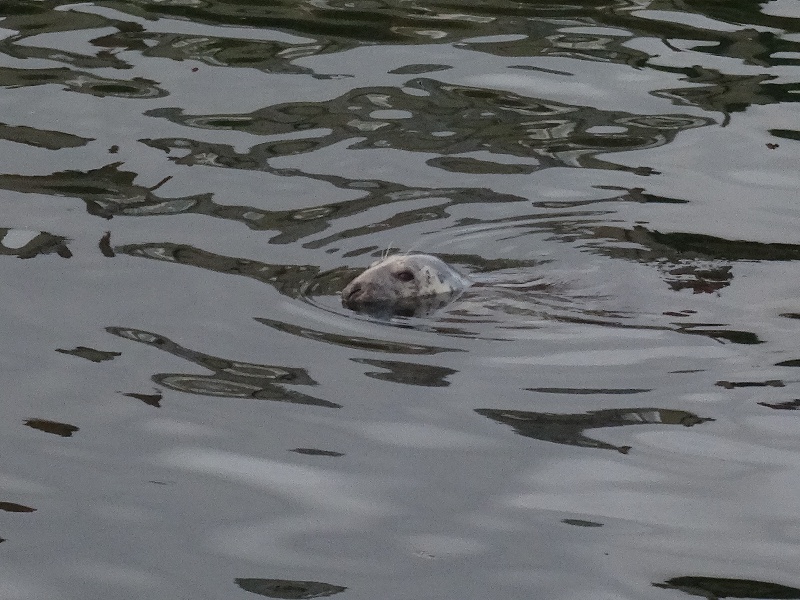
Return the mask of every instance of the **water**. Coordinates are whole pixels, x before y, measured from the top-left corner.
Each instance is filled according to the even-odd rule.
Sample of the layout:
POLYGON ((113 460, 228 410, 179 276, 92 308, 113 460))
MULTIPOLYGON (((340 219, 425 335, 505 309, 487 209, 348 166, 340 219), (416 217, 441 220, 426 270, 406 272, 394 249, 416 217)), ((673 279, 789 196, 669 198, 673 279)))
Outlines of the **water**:
POLYGON ((800 326, 799 15, 797 3, 637 2, 558 4, 495 2, 67 2, 21 0, 0 4, 0 199, 3 412, 0 478, 0 599, 337 597, 344 598, 785 598, 800 598, 798 334, 800 326), (480 282, 457 301, 427 317, 377 319, 342 308, 337 292, 357 273, 390 248, 435 253, 480 282))

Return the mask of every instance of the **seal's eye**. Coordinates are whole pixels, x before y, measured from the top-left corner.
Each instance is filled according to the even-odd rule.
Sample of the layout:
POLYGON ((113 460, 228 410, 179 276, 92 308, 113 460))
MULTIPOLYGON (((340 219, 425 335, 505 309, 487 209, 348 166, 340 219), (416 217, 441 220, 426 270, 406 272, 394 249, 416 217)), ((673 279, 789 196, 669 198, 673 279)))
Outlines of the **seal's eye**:
POLYGON ((395 273, 395 277, 401 281, 406 282, 412 281, 414 279, 414 275, 410 270, 406 270, 395 273))

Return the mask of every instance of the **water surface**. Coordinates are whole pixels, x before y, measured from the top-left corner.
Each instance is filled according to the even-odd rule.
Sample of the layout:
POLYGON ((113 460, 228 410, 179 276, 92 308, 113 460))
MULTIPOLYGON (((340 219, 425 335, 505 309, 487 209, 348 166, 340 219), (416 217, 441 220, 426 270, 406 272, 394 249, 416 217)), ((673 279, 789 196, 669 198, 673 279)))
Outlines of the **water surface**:
POLYGON ((0 374, 4 383, 0 483, 0 596, 9 599, 336 597, 360 598, 798 598, 800 349, 800 145, 800 11, 794 2, 450 2, 52 1, 17 0, 0 5, 0 278, 4 329, 0 374), (386 250, 435 253, 480 283, 442 310, 420 318, 375 319, 343 309, 337 292, 386 250))

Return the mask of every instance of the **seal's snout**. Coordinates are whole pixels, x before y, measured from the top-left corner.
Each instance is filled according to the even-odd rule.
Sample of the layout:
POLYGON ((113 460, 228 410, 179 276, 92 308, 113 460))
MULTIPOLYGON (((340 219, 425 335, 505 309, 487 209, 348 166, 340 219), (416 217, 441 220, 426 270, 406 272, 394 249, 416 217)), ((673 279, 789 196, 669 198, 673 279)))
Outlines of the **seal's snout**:
POLYGON ((342 303, 349 308, 353 308, 359 304, 359 300, 364 292, 364 287, 361 283, 354 281, 349 284, 342 292, 342 303))

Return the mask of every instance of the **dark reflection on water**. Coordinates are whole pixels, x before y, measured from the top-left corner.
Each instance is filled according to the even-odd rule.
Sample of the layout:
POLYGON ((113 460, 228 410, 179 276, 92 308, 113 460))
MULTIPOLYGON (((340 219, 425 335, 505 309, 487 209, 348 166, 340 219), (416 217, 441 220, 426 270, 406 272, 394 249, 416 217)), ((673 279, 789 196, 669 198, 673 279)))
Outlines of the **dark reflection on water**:
POLYGON ((110 232, 106 232, 101 238, 98 243, 98 247, 102 255, 108 258, 112 258, 115 257, 115 253, 111 245, 110 236, 110 232))
POLYGON ((578 519, 562 519, 562 522, 566 524, 582 527, 593 528, 598 527, 602 527, 604 524, 600 523, 578 519))
POLYGON ((757 335, 751 332, 725 329, 716 329, 713 325, 695 324, 693 325, 680 326, 675 330, 681 333, 705 336, 721 342, 729 342, 739 344, 751 345, 763 343, 763 340, 759 339, 757 335))
MULTIPOLYGON (((710 17, 733 23, 747 25, 758 25, 796 32, 800 30, 800 20, 773 15, 763 12, 759 2, 739 2, 731 3, 724 0, 686 0, 685 5, 700 14, 704 14, 710 17)), ((756 35, 757 31, 749 28, 747 32, 751 37, 756 35)))
POLYGON ((294 599, 298 600, 329 596, 345 591, 348 588, 320 582, 273 579, 241 578, 237 578, 235 582, 237 586, 248 592, 272 598, 294 599))
POLYGON ((71 437, 73 433, 77 432, 79 428, 73 425, 49 420, 34 418, 25 421, 25 425, 34 429, 48 433, 54 434, 63 437, 71 437))
POLYGON ((57 352, 75 356, 97 363, 113 360, 116 357, 121 355, 121 353, 113 351, 104 351, 86 347, 84 346, 79 346, 71 350, 63 349, 56 349, 57 352))
MULTIPOLYGON (((311 70, 294 65, 291 61, 306 56, 340 51, 347 46, 331 40, 324 45, 310 41, 306 44, 294 44, 276 41, 246 40, 184 34, 148 32, 133 24, 130 28, 122 28, 119 32, 93 39, 91 43, 97 47, 138 52, 147 57, 199 61, 210 66, 241 67, 257 69, 269 73, 300 74, 314 74, 311 70)), ((200 73, 198 77, 206 76, 200 73)))
POLYGON ((45 232, 19 230, 15 229, 0 228, 0 255, 13 256, 24 259, 32 258, 36 256, 54 253, 63 258, 72 258, 72 253, 68 247, 66 238, 45 232))
MULTIPOLYGON (((630 229, 607 225, 593 225, 582 220, 572 221, 568 219, 551 225, 553 231, 565 239, 581 240, 584 246, 596 252, 617 258, 622 258, 654 264, 663 274, 665 281, 676 291, 689 288, 695 293, 712 293, 730 285, 733 278, 731 263, 735 261, 791 261, 800 259, 800 244, 764 243, 742 240, 730 240, 708 235, 675 232, 665 233, 639 226, 630 229), (624 242, 625 246, 609 243, 614 242, 624 242)), ((625 194, 618 199, 628 200, 631 194, 625 194)), ((640 201, 641 196, 636 194, 633 201, 640 201)))
POLYGON ((581 447, 615 450, 626 455, 632 446, 618 446, 590 438, 584 435, 584 430, 633 425, 650 425, 655 424, 692 426, 714 420, 710 418, 700 417, 690 412, 680 410, 648 408, 632 408, 628 409, 607 409, 578 414, 560 414, 513 410, 489 409, 476 409, 477 413, 503 424, 511 426, 517 434, 539 440, 581 447))
POLYGON ((678 590, 694 596, 700 596, 710 600, 718 600, 726 598, 742 598, 772 600, 791 600, 800 598, 800 589, 779 584, 755 580, 697 576, 682 576, 667 580, 663 583, 653 583, 655 587, 678 590))
POLYGON ((356 358, 352 361, 386 369, 389 372, 366 372, 366 376, 376 379, 411 385, 431 387, 444 387, 449 385, 447 377, 459 371, 439 366, 397 361, 392 361, 356 358))
POLYGON ((0 122, 0 139, 9 140, 14 142, 36 147, 52 150, 81 147, 93 139, 51 130, 45 130, 24 126, 11 126, 0 122))
MULTIPOLYGON (((405 3, 399 0, 357 1, 296 2, 285 0, 270 3, 219 1, 200 4, 168 4, 143 0, 134 0, 122 8, 134 14, 171 16, 216 24, 241 25, 290 30, 299 35, 306 35, 318 40, 337 40, 342 44, 356 46, 365 43, 418 43, 435 39, 451 42, 456 38, 478 34, 483 25, 492 24, 501 33, 524 24, 530 17, 555 17, 573 13, 562 7, 549 5, 540 8, 534 5, 528 6, 506 1, 494 2, 490 5, 473 1, 455 6, 449 2, 405 3)), ((592 0, 587 6, 607 6, 592 0)))
POLYGON ((0 501, 0 511, 20 513, 24 513, 35 512, 37 509, 16 503, 4 501, 0 501))
POLYGON ((284 389, 283 385, 301 385, 312 386, 318 384, 308 374, 306 369, 246 363, 224 359, 188 349, 160 335, 140 330, 117 327, 107 327, 106 331, 120 337, 142 343, 159 349, 189 361, 212 371, 214 375, 200 375, 165 373, 152 375, 153 381, 164 387, 178 391, 210 396, 222 397, 250 398, 341 409, 341 405, 291 390, 284 389))
MULTIPOLYGON (((637 225, 629 229, 605 224, 594 225, 583 220, 570 218, 552 222, 549 226, 561 239, 579 241, 586 248, 603 255, 651 264, 660 271, 665 282, 675 291, 688 289, 697 294, 714 294, 730 285, 734 279, 733 264, 737 261, 794 261, 800 259, 800 244, 766 243, 743 240, 731 240, 709 235, 678 232, 664 233, 637 225)), ((750 344, 761 343, 757 335, 751 332, 714 329, 695 324, 687 327, 679 326, 678 330, 684 333, 704 335, 737 343, 750 344)), ((643 201, 641 193, 631 190, 614 200, 643 201)))
POLYGON ((601 189, 615 191, 621 191, 620 195, 608 198, 584 200, 537 200, 532 203, 534 207, 564 209, 595 205, 599 205, 612 202, 624 202, 646 204, 690 204, 690 200, 661 196, 646 192, 644 187, 625 188, 620 186, 600 185, 596 189, 601 189))
POLYGON ((697 256, 709 259, 760 261, 788 261, 800 259, 800 244, 764 243, 741 240, 729 240, 707 235, 682 233, 678 232, 666 234, 654 231, 644 233, 652 238, 654 245, 666 246, 673 249, 684 256, 697 256))
POLYGON ((328 229, 334 221, 345 219, 368 209, 408 200, 442 199, 442 205, 421 211, 415 210, 399 212, 384 222, 360 227, 306 244, 309 248, 323 247, 336 240, 354 237, 370 232, 393 229, 416 223, 446 218, 449 208, 466 203, 520 201, 519 197, 478 189, 420 189, 387 182, 348 179, 336 176, 310 175, 291 169, 275 170, 276 174, 321 180, 340 188, 363 191, 367 196, 356 201, 338 202, 311 207, 287 210, 266 210, 249 206, 221 205, 212 201, 213 194, 201 194, 164 199, 153 192, 164 182, 149 188, 134 183, 137 173, 120 169, 121 161, 100 168, 83 171, 69 170, 42 176, 0 174, 0 188, 18 192, 73 197, 77 197, 84 201, 89 214, 107 219, 117 216, 150 216, 184 214, 200 214, 243 223, 251 229, 278 231, 268 242, 283 244, 292 243, 328 229))
POLYGON ((527 391, 531 391, 550 394, 587 395, 609 394, 614 395, 624 395, 644 393, 653 391, 649 389, 624 388, 614 389, 608 388, 604 389, 598 388, 547 388, 542 387, 538 388, 526 388, 527 391))
MULTIPOLYGON (((119 31, 94 38, 91 43, 99 49, 95 56, 25 46, 4 41, 0 48, 13 57, 23 53, 83 68, 107 66, 123 69, 130 66, 115 55, 119 50, 133 51, 149 57, 198 60, 216 66, 257 68, 267 72, 301 74, 309 72, 292 62, 305 56, 345 51, 367 41, 398 44, 428 42, 444 44, 481 34, 489 25, 493 34, 526 34, 526 40, 466 42, 462 46, 502 56, 567 57, 584 61, 600 61, 683 74, 695 86, 657 92, 678 102, 728 114, 753 103, 791 102, 794 83, 768 84, 769 76, 730 75, 696 65, 689 67, 661 65, 654 55, 634 49, 625 44, 633 33, 660 38, 668 49, 673 39, 698 42, 691 50, 735 59, 763 67, 797 63, 784 55, 797 50, 797 43, 768 32, 752 29, 753 24, 789 31, 799 30, 793 20, 762 13, 757 3, 735 4, 698 1, 687 4, 698 14, 752 26, 734 30, 711 30, 678 21, 641 18, 631 12, 630 2, 583 2, 580 8, 566 5, 521 5, 512 2, 468 3, 455 7, 446 2, 427 3, 424 7, 398 1, 302 3, 293 2, 172 4, 141 1, 114 5, 135 18, 177 17, 197 22, 283 29, 309 37, 292 41, 241 40, 212 36, 149 33, 138 23, 71 10, 55 12, 28 2, 24 11, 0 8, 0 14, 8 15, 4 26, 27 35, 46 31, 113 27, 119 31), (605 25, 619 30, 612 35, 563 30, 571 25, 579 27, 589 24, 605 25)), ((106 85, 128 94, 135 80, 106 85)), ((54 73, 51 78, 65 78, 54 73)))
POLYGON ((165 243, 127 245, 114 248, 118 253, 203 268, 215 272, 245 276, 273 286, 280 292, 292 297, 299 297, 305 294, 312 285, 317 294, 331 295, 337 292, 356 274, 355 270, 341 269, 322 274, 318 267, 310 265, 277 265, 241 258, 223 256, 185 245, 165 243))
POLYGON ((255 320, 271 328, 297 336, 343 347, 386 353, 420 355, 431 355, 446 352, 459 352, 464 351, 459 349, 406 343, 388 340, 383 340, 330 333, 312 329, 279 321, 257 317, 255 320))
MULTIPOLYGON (((398 2, 304 3, 304 11, 298 11, 296 2, 262 4, 217 2, 194 6, 147 2, 126 3, 117 7, 134 15, 178 17, 194 21, 284 28, 312 38, 291 43, 268 40, 237 40, 218 37, 145 32, 140 24, 73 11, 59 11, 55 19, 37 6, 20 14, 13 10, 3 25, 25 33, 35 23, 34 33, 66 28, 89 29, 110 25, 119 31, 92 39, 92 44, 101 49, 93 56, 5 43, 1 47, 11 56, 46 58, 69 64, 71 68, 43 70, 32 81, 38 83, 81 81, 75 91, 135 97, 164 95, 153 83, 136 78, 118 81, 97 79, 88 72, 74 73, 72 67, 131 67, 114 55, 121 50, 134 51, 149 57, 198 60, 216 66, 257 68, 270 73, 305 74, 310 71, 292 63, 300 57, 345 51, 369 39, 374 42, 413 43, 434 39, 439 44, 475 35, 490 23, 493 33, 525 33, 527 40, 466 42, 463 47, 504 56, 567 57, 584 61, 602 61, 681 74, 692 86, 652 92, 678 103, 722 112, 727 116, 750 105, 795 101, 796 83, 768 83, 775 76, 730 74, 696 65, 685 67, 659 64, 653 55, 629 48, 626 34, 609 35, 562 31, 570 25, 600 24, 661 39, 671 49, 671 39, 696 41, 694 51, 738 59, 762 67, 797 63, 784 55, 797 50, 797 44, 768 31, 756 31, 752 28, 730 31, 710 30, 680 22, 632 17, 628 2, 582 4, 581 8, 551 5, 521 7, 509 2, 492 3, 490 7, 472 3, 457 9, 445 2, 421 7, 398 2), (52 20, 41 22, 45 14, 52 20)), ((714 17, 736 16, 735 22, 767 24, 782 30, 797 31, 791 20, 762 14, 755 4, 738 6, 731 12, 708 2, 693 2, 694 11, 714 17)), ((2 80, 30 85, 27 72, 23 83, 16 69, 4 69, 2 80)), ((441 163, 444 168, 476 168, 474 159, 455 164, 441 163)), ((238 127, 243 117, 239 115, 220 119, 238 127)), ((613 135, 604 141, 609 149, 616 145, 613 135)))
POLYGON ((131 397, 141 401, 150 406, 158 408, 160 407, 160 403, 163 397, 161 393, 150 394, 146 394, 138 393, 130 392, 132 393, 124 393, 123 396, 131 397))
POLYGON ((773 409, 778 410, 796 410, 800 409, 800 399, 796 399, 794 400, 778 403, 758 402, 757 404, 773 409))
POLYGON ((717 381, 715 385, 728 389, 748 387, 785 387, 785 383, 780 380, 768 380, 766 381, 743 381, 739 382, 723 381, 717 381))
POLYGON ((296 448, 289 451, 304 455, 315 456, 338 457, 344 456, 344 454, 339 452, 327 450, 312 448, 296 448))
MULTIPOLYGON (((641 35, 650 35, 668 42, 670 38, 717 43, 709 49, 703 45, 697 50, 745 59, 756 64, 780 64, 781 58, 771 55, 792 46, 770 32, 710 30, 678 21, 644 19, 631 14, 631 3, 620 0, 610 3, 593 0, 582 2, 580 6, 513 2, 505 0, 490 3, 471 1, 457 4, 442 1, 411 5, 400 0, 360 1, 294 2, 287 0, 272 3, 219 1, 201 4, 171 4, 141 0, 136 0, 119 6, 134 15, 181 17, 196 22, 285 29, 317 39, 313 53, 329 51, 329 44, 337 43, 337 52, 366 42, 417 43, 433 39, 440 43, 449 43, 478 34, 489 24, 495 34, 526 32, 531 39, 513 43, 503 41, 469 42, 485 52, 516 56, 567 56, 588 60, 609 61, 654 68, 650 55, 624 46, 625 36, 560 31, 565 27, 590 23, 635 30, 641 35), (641 58, 637 62, 630 58, 637 55, 641 58)), ((684 4, 697 14, 728 21, 792 31, 799 29, 790 19, 761 13, 758 3, 731 3, 695 0, 684 4)), ((210 53, 201 45, 199 57, 210 53)), ((221 49, 211 50, 216 61, 221 49)), ((285 61, 296 56, 288 52, 285 61)), ((88 21, 92 16, 76 17, 88 21)))
MULTIPOLYGON (((773 129, 770 129, 770 134, 776 137, 784 138, 789 140, 800 141, 800 129, 796 130, 782 129, 777 128, 773 129)), ((776 149, 781 146, 777 144, 771 144, 767 146, 772 149, 776 149)))
POLYGON ((168 95, 166 91, 160 88, 152 81, 137 77, 128 80, 103 78, 92 74, 88 71, 75 71, 67 68, 47 69, 28 69, 24 70, 0 67, 0 85, 17 87, 30 86, 38 86, 50 84, 59 84, 75 92, 101 97, 136 98, 160 98, 168 95))
POLYGON ((506 92, 444 84, 435 80, 419 78, 406 82, 403 88, 391 87, 358 89, 325 103, 296 103, 271 106, 246 115, 214 115, 184 116, 182 109, 157 109, 147 112, 149 116, 164 118, 189 128, 212 129, 235 129, 257 135, 277 135, 307 130, 321 130, 318 137, 258 144, 243 155, 231 147, 181 139, 141 140, 148 145, 184 155, 173 159, 178 165, 211 164, 222 167, 247 169, 262 168, 269 158, 313 152, 352 139, 351 149, 394 148, 418 152, 434 152, 442 156, 427 161, 433 166, 466 173, 529 173, 548 167, 583 167, 631 170, 597 158, 598 154, 656 147, 671 142, 680 131, 712 124, 712 120, 688 115, 638 115, 563 104, 506 92), (468 158, 451 159, 446 156, 478 151, 537 160, 535 165, 527 164, 512 166, 468 158), (400 110, 408 113, 409 119, 381 119, 384 110, 400 110), (615 126, 623 128, 623 133, 590 133, 591 129, 600 126, 615 126), (413 95, 403 90, 417 90, 413 95))
POLYGON ((86 171, 71 170, 59 172, 44 176, 30 176, 11 174, 0 174, 0 188, 25 193, 43 194, 53 196, 77 197, 84 201, 89 214, 109 219, 116 215, 167 215, 185 212, 209 195, 200 195, 169 199, 163 199, 153 194, 153 188, 147 188, 134 183, 137 173, 120 170, 121 162, 115 162, 99 168, 86 171))
POLYGON ((797 101, 793 96, 798 88, 798 84, 776 84, 764 83, 776 77, 769 75, 756 75, 752 76, 723 74, 715 70, 705 69, 701 67, 678 69, 662 69, 666 71, 679 72, 685 75, 685 80, 700 85, 700 87, 665 90, 658 94, 682 104, 698 106, 710 111, 718 111, 727 115, 721 125, 729 125, 731 112, 743 112, 750 105, 766 105, 797 101))

